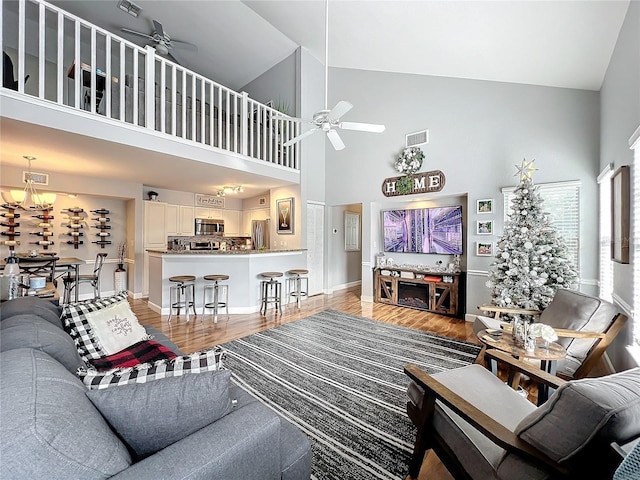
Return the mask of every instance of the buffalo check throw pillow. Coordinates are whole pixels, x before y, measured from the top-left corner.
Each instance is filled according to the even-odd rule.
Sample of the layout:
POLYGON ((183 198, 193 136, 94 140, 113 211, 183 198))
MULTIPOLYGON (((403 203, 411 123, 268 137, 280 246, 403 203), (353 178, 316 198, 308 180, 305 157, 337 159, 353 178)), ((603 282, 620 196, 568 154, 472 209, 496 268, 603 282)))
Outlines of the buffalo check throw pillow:
MULTIPOLYGON (((108 355, 128 346, 127 344, 114 351, 106 352, 102 346, 98 337, 89 320, 89 317, 98 315, 101 311, 125 301, 128 307, 127 294, 128 293, 124 292, 107 298, 65 305, 62 312, 61 319, 65 329, 73 339, 76 345, 78 352, 83 360, 87 362, 92 359, 97 359, 108 355)), ((129 345, 145 339, 149 339, 144 328, 140 326, 135 315, 131 319, 131 323, 135 323, 141 329, 136 329, 136 335, 131 335, 129 345)))
POLYGON ((77 374, 86 386, 92 389, 102 389, 114 386, 149 382, 155 380, 170 377, 175 377, 193 373, 222 370, 225 352, 221 347, 218 346, 188 355, 180 356, 170 360, 166 359, 156 361, 152 363, 144 363, 128 368, 120 368, 102 372, 92 367, 79 369, 77 374))

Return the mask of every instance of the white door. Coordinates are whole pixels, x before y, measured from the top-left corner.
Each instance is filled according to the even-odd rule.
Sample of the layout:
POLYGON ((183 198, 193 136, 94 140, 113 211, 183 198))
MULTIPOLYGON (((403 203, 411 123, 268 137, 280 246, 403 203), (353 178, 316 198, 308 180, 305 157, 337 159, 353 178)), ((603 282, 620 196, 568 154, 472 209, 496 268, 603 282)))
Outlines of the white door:
POLYGON ((309 271, 308 277, 309 281, 308 292, 309 296, 323 293, 324 277, 324 228, 325 206, 321 204, 313 203, 308 202, 307 205, 307 268, 309 271))

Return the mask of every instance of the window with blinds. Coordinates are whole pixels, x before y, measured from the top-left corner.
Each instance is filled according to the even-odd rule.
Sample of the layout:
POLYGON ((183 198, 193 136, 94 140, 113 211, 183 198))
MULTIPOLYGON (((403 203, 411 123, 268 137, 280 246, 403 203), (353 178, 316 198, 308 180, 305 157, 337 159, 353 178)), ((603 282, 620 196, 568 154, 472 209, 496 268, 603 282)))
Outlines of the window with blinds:
POLYGON ((632 203, 631 208, 633 220, 632 222, 631 255, 631 263, 633 270, 633 313, 634 311, 633 329, 634 341, 637 346, 640 346, 640 174, 638 174, 640 167, 640 126, 632 136, 630 142, 631 149, 634 149, 634 163, 631 171, 632 177, 632 203))
POLYGON ((599 296, 603 299, 612 302, 613 286, 614 279, 613 274, 613 263, 611 257, 611 231, 612 227, 611 208, 611 179, 613 172, 612 165, 608 165, 598 177, 599 191, 599 255, 600 259, 599 278, 599 296))
MULTIPOLYGON (((574 264, 579 277, 580 265, 579 261, 580 235, 580 181, 573 181, 569 182, 561 182, 536 185, 543 202, 543 210, 548 213, 551 224, 563 238, 568 248, 570 257, 574 264)), ((504 200, 505 223, 507 221, 514 195, 515 187, 506 187, 502 189, 504 200)))

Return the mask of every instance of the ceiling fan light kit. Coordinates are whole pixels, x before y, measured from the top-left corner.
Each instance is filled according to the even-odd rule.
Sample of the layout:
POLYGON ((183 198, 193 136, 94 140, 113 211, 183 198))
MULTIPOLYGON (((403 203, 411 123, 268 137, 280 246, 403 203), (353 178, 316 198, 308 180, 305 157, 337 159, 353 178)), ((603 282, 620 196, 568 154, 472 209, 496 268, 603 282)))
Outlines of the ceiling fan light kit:
POLYGON ((176 47, 194 51, 198 50, 196 45, 181 40, 173 39, 165 32, 162 24, 156 20, 152 20, 153 24, 153 31, 149 34, 126 28, 121 28, 121 31, 130 34, 145 38, 149 41, 148 44, 154 48, 158 54, 168 57, 176 63, 180 64, 172 50, 176 47))
POLYGON ((358 122, 340 122, 341 117, 351 110, 353 106, 350 102, 342 100, 337 103, 332 109, 328 109, 327 105, 328 101, 328 35, 329 1, 325 0, 325 82, 324 109, 318 111, 313 115, 312 120, 308 120, 296 119, 299 121, 305 121, 313 125, 312 128, 289 140, 282 145, 286 147, 290 146, 309 136, 315 132, 320 130, 326 133, 327 137, 331 143, 335 150, 341 150, 346 147, 340 136, 337 129, 351 130, 376 133, 384 132, 386 126, 378 124, 373 124, 358 122))

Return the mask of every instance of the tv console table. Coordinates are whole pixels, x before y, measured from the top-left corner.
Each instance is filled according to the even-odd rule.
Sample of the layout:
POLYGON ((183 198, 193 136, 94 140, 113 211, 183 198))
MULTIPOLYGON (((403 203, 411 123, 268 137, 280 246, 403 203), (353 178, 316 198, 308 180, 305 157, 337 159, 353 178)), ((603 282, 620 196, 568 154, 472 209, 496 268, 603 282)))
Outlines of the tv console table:
POLYGON ((387 266, 374 269, 374 302, 384 303, 423 310, 445 315, 460 316, 459 301, 461 291, 461 273, 427 271, 398 266, 387 266))

